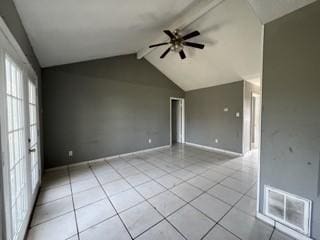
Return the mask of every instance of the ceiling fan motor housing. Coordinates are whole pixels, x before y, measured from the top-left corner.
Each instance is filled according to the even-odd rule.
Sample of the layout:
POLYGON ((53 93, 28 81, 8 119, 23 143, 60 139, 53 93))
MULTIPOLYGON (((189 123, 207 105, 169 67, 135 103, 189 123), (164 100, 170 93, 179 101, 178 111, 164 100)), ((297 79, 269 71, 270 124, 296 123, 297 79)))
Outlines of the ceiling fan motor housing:
POLYGON ((178 29, 176 29, 173 33, 175 37, 175 38, 171 40, 171 46, 170 50, 174 52, 179 52, 184 49, 183 45, 183 41, 181 33, 180 35, 181 31, 178 29))

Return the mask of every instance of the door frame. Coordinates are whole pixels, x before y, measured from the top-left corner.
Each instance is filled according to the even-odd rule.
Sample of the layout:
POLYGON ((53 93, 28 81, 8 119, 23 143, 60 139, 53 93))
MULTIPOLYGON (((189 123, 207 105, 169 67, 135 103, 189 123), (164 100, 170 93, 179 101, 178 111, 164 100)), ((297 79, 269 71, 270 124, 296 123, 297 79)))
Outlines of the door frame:
MULTIPOLYGON (((2 17, 0 15, 0 37, 7 40, 4 42, 0 41, 0 85, 2 90, 0 90, 0 107, 1 111, 0 122, 0 128, 1 159, 2 161, 0 171, 2 171, 4 207, 3 207, 5 223, 2 223, 4 232, 6 239, 12 240, 11 223, 11 200, 10 179, 8 159, 5 155, 8 153, 7 132, 7 123, 6 114, 1 114, 6 112, 6 92, 5 87, 6 83, 5 68, 5 56, 7 55, 15 62, 22 72, 24 100, 24 107, 25 123, 28 123, 25 127, 25 141, 29 135, 29 117, 28 84, 29 79, 33 81, 38 88, 38 80, 37 75, 28 59, 8 27, 2 17)), ((30 159, 28 152, 28 143, 26 140, 26 166, 27 202, 27 210, 25 220, 20 229, 20 236, 15 240, 20 240, 24 239, 35 202, 36 197, 41 183, 42 168, 41 163, 42 165, 40 150, 41 143, 40 140, 40 132, 38 132, 39 158, 39 182, 36 190, 32 194, 31 187, 30 159)), ((37 92, 37 112, 38 128, 40 131, 39 112, 39 97, 37 92)))
POLYGON ((170 136, 169 138, 170 144, 168 145, 172 146, 172 101, 175 100, 179 101, 179 103, 182 109, 181 110, 181 116, 182 120, 181 127, 181 143, 184 144, 185 142, 185 100, 184 98, 170 97, 170 131, 170 136))
POLYGON ((256 144, 258 145, 258 149, 260 144, 261 128, 261 124, 259 120, 259 119, 261 120, 261 98, 261 94, 255 92, 251 92, 251 102, 250 121, 250 150, 253 150, 254 148, 253 144, 256 144), (255 128, 254 129, 255 121, 257 125, 258 123, 257 129, 259 133, 259 134, 257 137, 252 135, 256 135, 255 128), (258 104, 258 110, 259 118, 257 122, 256 117, 256 116, 257 102, 258 104), (256 100, 255 99, 255 104, 253 107, 253 101, 254 97, 256 100), (255 141, 254 143, 252 142, 252 138, 254 137, 255 141), (258 98, 258 102, 257 100, 258 98))

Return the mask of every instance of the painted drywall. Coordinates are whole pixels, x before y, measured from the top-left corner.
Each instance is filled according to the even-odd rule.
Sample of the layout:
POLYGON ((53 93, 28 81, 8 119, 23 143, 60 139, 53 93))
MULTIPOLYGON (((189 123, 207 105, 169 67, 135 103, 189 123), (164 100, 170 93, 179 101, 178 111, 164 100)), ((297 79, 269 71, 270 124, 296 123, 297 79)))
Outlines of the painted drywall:
POLYGON ((243 110, 243 92, 244 82, 242 81, 232 83, 213 87, 190 91, 186 92, 185 96, 186 112, 186 141, 189 142, 206 146, 218 148, 239 153, 242 153, 242 136, 243 120, 242 116, 243 110), (240 112, 240 118, 236 117, 236 112, 240 112), (224 111, 225 108, 229 108, 227 112, 224 111), (219 139, 217 144, 214 139, 219 139))
POLYGON ((262 94, 261 93, 260 87, 246 81, 244 81, 243 109, 243 153, 247 153, 250 149, 251 141, 250 136, 251 138, 251 121, 252 101, 252 93, 262 94))
POLYGON ((183 97, 184 92, 145 60, 137 60, 135 55, 122 56, 43 69, 43 86, 45 167, 48 168, 88 160, 146 149, 170 144, 170 97, 183 97), (68 150, 72 150, 74 155, 72 159, 68 158, 68 150), (151 143, 147 143, 150 137, 151 143))
POLYGON ((273 22, 266 24, 264 38, 263 91, 262 134, 261 157, 261 180, 260 211, 263 212, 263 191, 265 184, 311 200, 313 205, 312 218, 312 239, 320 240, 320 158, 320 109, 319 105, 320 99, 320 69, 319 65, 320 47, 320 2, 318 1, 310 5, 273 22))

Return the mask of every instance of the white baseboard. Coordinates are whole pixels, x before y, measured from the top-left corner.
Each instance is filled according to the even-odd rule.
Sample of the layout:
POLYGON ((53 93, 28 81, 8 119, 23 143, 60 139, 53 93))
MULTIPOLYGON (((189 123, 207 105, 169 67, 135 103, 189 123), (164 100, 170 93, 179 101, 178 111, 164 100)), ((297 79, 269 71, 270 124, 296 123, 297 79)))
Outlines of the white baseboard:
POLYGON ((74 167, 84 165, 91 163, 101 162, 101 161, 114 159, 116 158, 128 156, 136 154, 143 153, 160 150, 168 148, 170 148, 170 145, 159 146, 161 147, 150 148, 146 149, 128 153, 109 156, 97 159, 90 160, 84 161, 77 163, 69 164, 57 167, 46 169, 45 168, 45 172, 48 172, 58 170, 65 169, 68 167, 74 167))
POLYGON ((218 152, 234 156, 238 156, 237 157, 243 156, 243 154, 235 152, 233 152, 231 151, 218 148, 211 147, 202 145, 189 142, 187 142, 184 144, 191 146, 207 150, 211 151, 218 152))
POLYGON ((281 232, 282 232, 298 240, 312 240, 312 238, 306 236, 298 232, 297 232, 290 228, 282 224, 275 221, 267 216, 264 215, 258 212, 256 216, 258 219, 274 227, 281 232))
POLYGON ((123 154, 120 154, 119 157, 123 157, 128 156, 135 154, 144 153, 153 151, 160 150, 172 147, 170 145, 166 145, 164 146, 163 146, 152 148, 141 150, 134 152, 127 153, 123 154))

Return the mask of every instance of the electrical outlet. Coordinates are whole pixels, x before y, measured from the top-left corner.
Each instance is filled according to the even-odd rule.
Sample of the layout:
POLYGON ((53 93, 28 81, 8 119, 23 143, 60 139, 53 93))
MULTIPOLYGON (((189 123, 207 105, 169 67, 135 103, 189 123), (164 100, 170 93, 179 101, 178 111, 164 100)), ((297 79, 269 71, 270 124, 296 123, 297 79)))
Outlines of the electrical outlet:
POLYGON ((220 141, 217 139, 215 139, 215 143, 218 143, 220 141))
POLYGON ((236 115, 237 118, 241 117, 240 116, 240 112, 237 112, 236 115))
POLYGON ((152 142, 152 140, 150 139, 148 139, 148 143, 151 144, 152 142))
POLYGON ((71 157, 73 156, 73 151, 71 149, 68 153, 68 156, 71 157))
POLYGON ((230 109, 226 107, 225 109, 224 107, 224 112, 228 112, 229 110, 230 109))

